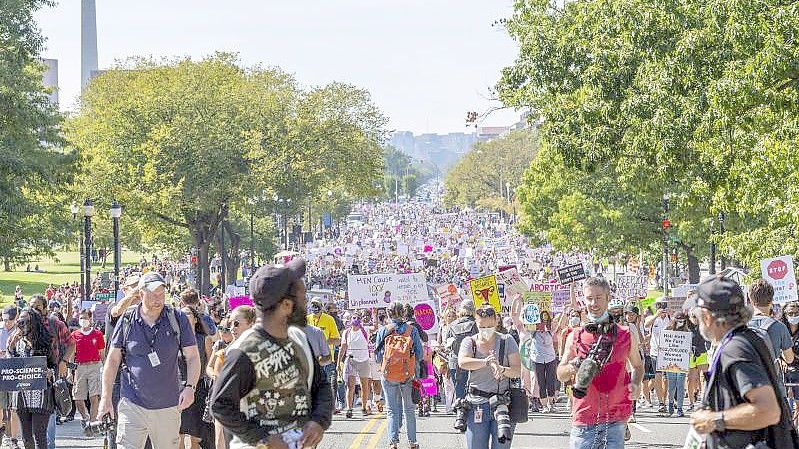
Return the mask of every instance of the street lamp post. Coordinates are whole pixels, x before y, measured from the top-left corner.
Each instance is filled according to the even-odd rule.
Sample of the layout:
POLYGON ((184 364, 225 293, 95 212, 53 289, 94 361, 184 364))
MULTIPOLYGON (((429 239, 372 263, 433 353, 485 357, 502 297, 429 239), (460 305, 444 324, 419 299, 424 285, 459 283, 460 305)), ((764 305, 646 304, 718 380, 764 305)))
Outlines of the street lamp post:
MULTIPOLYGON (((726 217, 724 212, 719 212, 718 216, 719 226, 719 230, 721 238, 723 238, 725 231, 725 225, 724 227, 726 217)), ((723 253, 720 256, 721 271, 725 270, 727 261, 723 253)))
POLYGON ((664 297, 668 297, 669 283, 668 279, 669 267, 669 252, 668 243, 670 222, 668 218, 669 206, 669 195, 664 193, 663 198, 664 221, 663 219, 663 236, 664 248, 662 265, 663 291, 664 297))
POLYGON ((90 199, 86 199, 84 203, 84 230, 85 254, 84 263, 85 267, 84 294, 84 299, 86 300, 90 299, 92 282, 91 279, 91 218, 94 212, 94 207, 92 202, 90 199))
POLYGON ((716 244, 714 240, 713 240, 715 232, 713 224, 711 222, 710 230, 711 238, 710 255, 709 274, 716 274, 716 244))
POLYGON ((287 222, 288 222, 288 216, 290 209, 291 199, 287 197, 286 202, 286 208, 284 212, 283 220, 284 234, 285 240, 284 245, 284 249, 288 251, 289 245, 289 238, 287 222))
MULTIPOLYGON (((80 226, 78 223, 78 235, 79 250, 80 278, 80 287, 82 290, 85 286, 85 277, 84 269, 85 265, 84 258, 83 237, 83 233, 80 228, 80 226)), ((77 215, 80 211, 80 206, 74 203, 70 207, 73 217, 73 221, 77 221, 77 215)))
POLYGON ((116 200, 113 200, 110 212, 112 218, 113 224, 114 254, 114 300, 117 299, 119 288, 120 268, 121 262, 121 253, 119 233, 119 221, 123 210, 116 200))

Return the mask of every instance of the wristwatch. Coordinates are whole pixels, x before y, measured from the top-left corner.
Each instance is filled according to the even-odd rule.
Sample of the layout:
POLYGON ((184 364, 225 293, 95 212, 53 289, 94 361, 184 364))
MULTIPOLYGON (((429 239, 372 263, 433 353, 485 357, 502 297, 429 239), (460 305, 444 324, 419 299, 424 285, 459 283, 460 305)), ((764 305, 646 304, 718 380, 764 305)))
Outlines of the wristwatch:
POLYGON ((722 412, 718 412, 715 414, 714 425, 714 431, 717 432, 722 432, 726 431, 726 426, 724 418, 724 413, 722 412))
POLYGON ((189 385, 188 383, 184 385, 184 388, 190 388, 195 391, 196 391, 196 389, 194 385, 190 384, 189 385))

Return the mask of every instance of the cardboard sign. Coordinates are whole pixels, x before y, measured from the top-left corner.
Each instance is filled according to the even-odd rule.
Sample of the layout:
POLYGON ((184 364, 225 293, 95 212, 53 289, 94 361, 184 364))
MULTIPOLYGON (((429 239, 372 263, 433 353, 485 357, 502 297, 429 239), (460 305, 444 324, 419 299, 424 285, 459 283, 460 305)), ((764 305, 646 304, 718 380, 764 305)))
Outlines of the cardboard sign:
POLYGON ((533 291, 531 292, 526 292, 524 297, 525 301, 525 304, 536 304, 540 312, 544 312, 545 311, 551 313, 552 294, 549 291, 545 292, 538 291, 538 292, 533 291))
POLYGON ((47 388, 47 364, 46 357, 41 356, 39 357, 30 357, 6 358, 0 359, 0 391, 43 390, 47 388))
POLYGON ((449 307, 457 308, 461 302, 462 298, 459 293, 458 289, 455 285, 450 283, 451 284, 447 284, 436 286, 434 289, 439 299, 439 307, 442 312, 449 307))
POLYGON ((672 296, 676 298, 687 298, 689 293, 690 292, 698 288, 698 284, 680 284, 672 289, 672 296))
POLYGON ((774 258, 761 260, 761 271, 762 277, 772 285, 774 289, 774 304, 782 304, 799 300, 797 293, 796 279, 792 256, 782 256, 774 258))
POLYGON ((661 332, 657 361, 657 371, 672 372, 680 373, 688 371, 691 351, 692 347, 692 332, 675 331, 665 330, 661 332))
POLYGON ((583 280, 587 278, 584 266, 581 262, 576 264, 570 265, 557 269, 557 274, 560 284, 567 285, 577 281, 583 280))
POLYGON ((394 300, 413 305, 429 300, 425 275, 421 273, 414 273, 410 274, 386 274, 364 275, 348 275, 349 309, 375 308, 385 308, 394 300))
POLYGON ((638 299, 647 297, 647 277, 635 274, 633 275, 622 275, 620 274, 616 276, 616 288, 614 296, 626 302, 628 299, 633 298, 638 299))
POLYGON ((552 303, 551 301, 552 312, 557 314, 559 313, 563 313, 566 307, 569 302, 570 296, 570 291, 567 289, 559 289, 551 293, 552 303))
POLYGON ((498 313, 501 311, 501 305, 498 287, 496 277, 494 274, 477 279, 470 280, 470 288, 476 308, 479 308, 482 304, 487 303, 491 304, 498 313))

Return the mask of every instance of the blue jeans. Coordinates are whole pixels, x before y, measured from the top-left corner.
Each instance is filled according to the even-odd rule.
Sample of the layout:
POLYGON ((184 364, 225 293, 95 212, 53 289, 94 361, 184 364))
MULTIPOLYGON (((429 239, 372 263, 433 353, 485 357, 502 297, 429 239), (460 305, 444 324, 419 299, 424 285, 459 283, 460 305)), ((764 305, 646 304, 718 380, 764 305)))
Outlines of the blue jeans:
POLYGON ((570 449, 624 449, 625 422, 612 422, 589 426, 573 426, 570 435, 570 449))
POLYGON ((669 414, 673 413, 675 407, 674 405, 676 401, 676 409, 681 413, 683 409, 683 402, 685 395, 685 389, 686 373, 677 373, 667 372, 666 377, 668 384, 668 392, 669 414))
POLYGON ((336 400, 335 407, 337 409, 343 408, 345 403, 345 396, 346 390, 343 383, 339 384, 337 380, 337 371, 335 363, 331 363, 323 367, 323 371, 327 376, 331 386, 333 390, 333 396, 336 400))
POLYGON ((466 389, 467 389, 468 378, 469 372, 462 369, 458 368, 456 369, 449 369, 450 376, 455 386, 455 398, 456 400, 465 398, 467 393, 466 389))
POLYGON ((410 443, 416 443, 416 425, 415 406, 412 400, 412 380, 402 383, 383 380, 382 383, 384 396, 388 407, 387 414, 389 433, 389 443, 399 443, 399 433, 403 423, 403 413, 407 425, 406 432, 410 443))
MULTIPOLYGON (((471 409, 467 411, 467 428, 466 432, 467 448, 472 449, 508 449, 512 446, 510 439, 504 443, 499 443, 497 422, 494 418, 494 416, 490 409, 490 405, 487 402, 479 405, 473 405, 471 409), (480 410, 482 415, 479 423, 475 421, 475 411, 480 410)), ((511 428, 515 430, 515 425, 511 423, 511 428)))

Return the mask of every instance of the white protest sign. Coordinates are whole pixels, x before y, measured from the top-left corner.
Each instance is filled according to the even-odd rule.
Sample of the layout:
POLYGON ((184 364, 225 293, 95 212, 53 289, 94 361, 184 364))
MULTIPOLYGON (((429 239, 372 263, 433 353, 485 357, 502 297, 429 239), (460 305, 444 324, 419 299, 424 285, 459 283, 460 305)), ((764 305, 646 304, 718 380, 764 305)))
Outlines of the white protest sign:
POLYGON ((348 275, 348 283, 349 305, 350 309, 377 308, 387 307, 392 301, 396 300, 406 303, 415 304, 429 300, 425 276, 421 272, 411 274, 386 274, 364 275, 348 275))
POLYGON ((525 293, 529 291, 529 288, 526 282, 520 276, 516 268, 512 268, 507 270, 501 271, 496 274, 496 279, 500 292, 500 298, 503 315, 507 316, 509 314, 513 299, 516 294, 518 294, 523 297, 525 293))
POLYGON ((645 276, 635 275, 624 275, 618 274, 616 277, 616 288, 614 296, 624 301, 626 301, 631 298, 645 298, 647 295, 647 279, 645 276))
POLYGON ((692 332, 665 330, 661 332, 657 361, 657 371, 674 372, 687 372, 689 369, 689 364, 692 347, 692 332))
POLYGON ((672 292, 672 296, 678 298, 687 298, 690 291, 695 290, 698 286, 698 284, 680 284, 673 288, 672 292))
POLYGON ((782 256, 774 258, 761 260, 761 271, 763 278, 769 282, 774 288, 774 304, 782 304, 799 300, 797 292, 796 280, 793 261, 791 256, 782 256))

